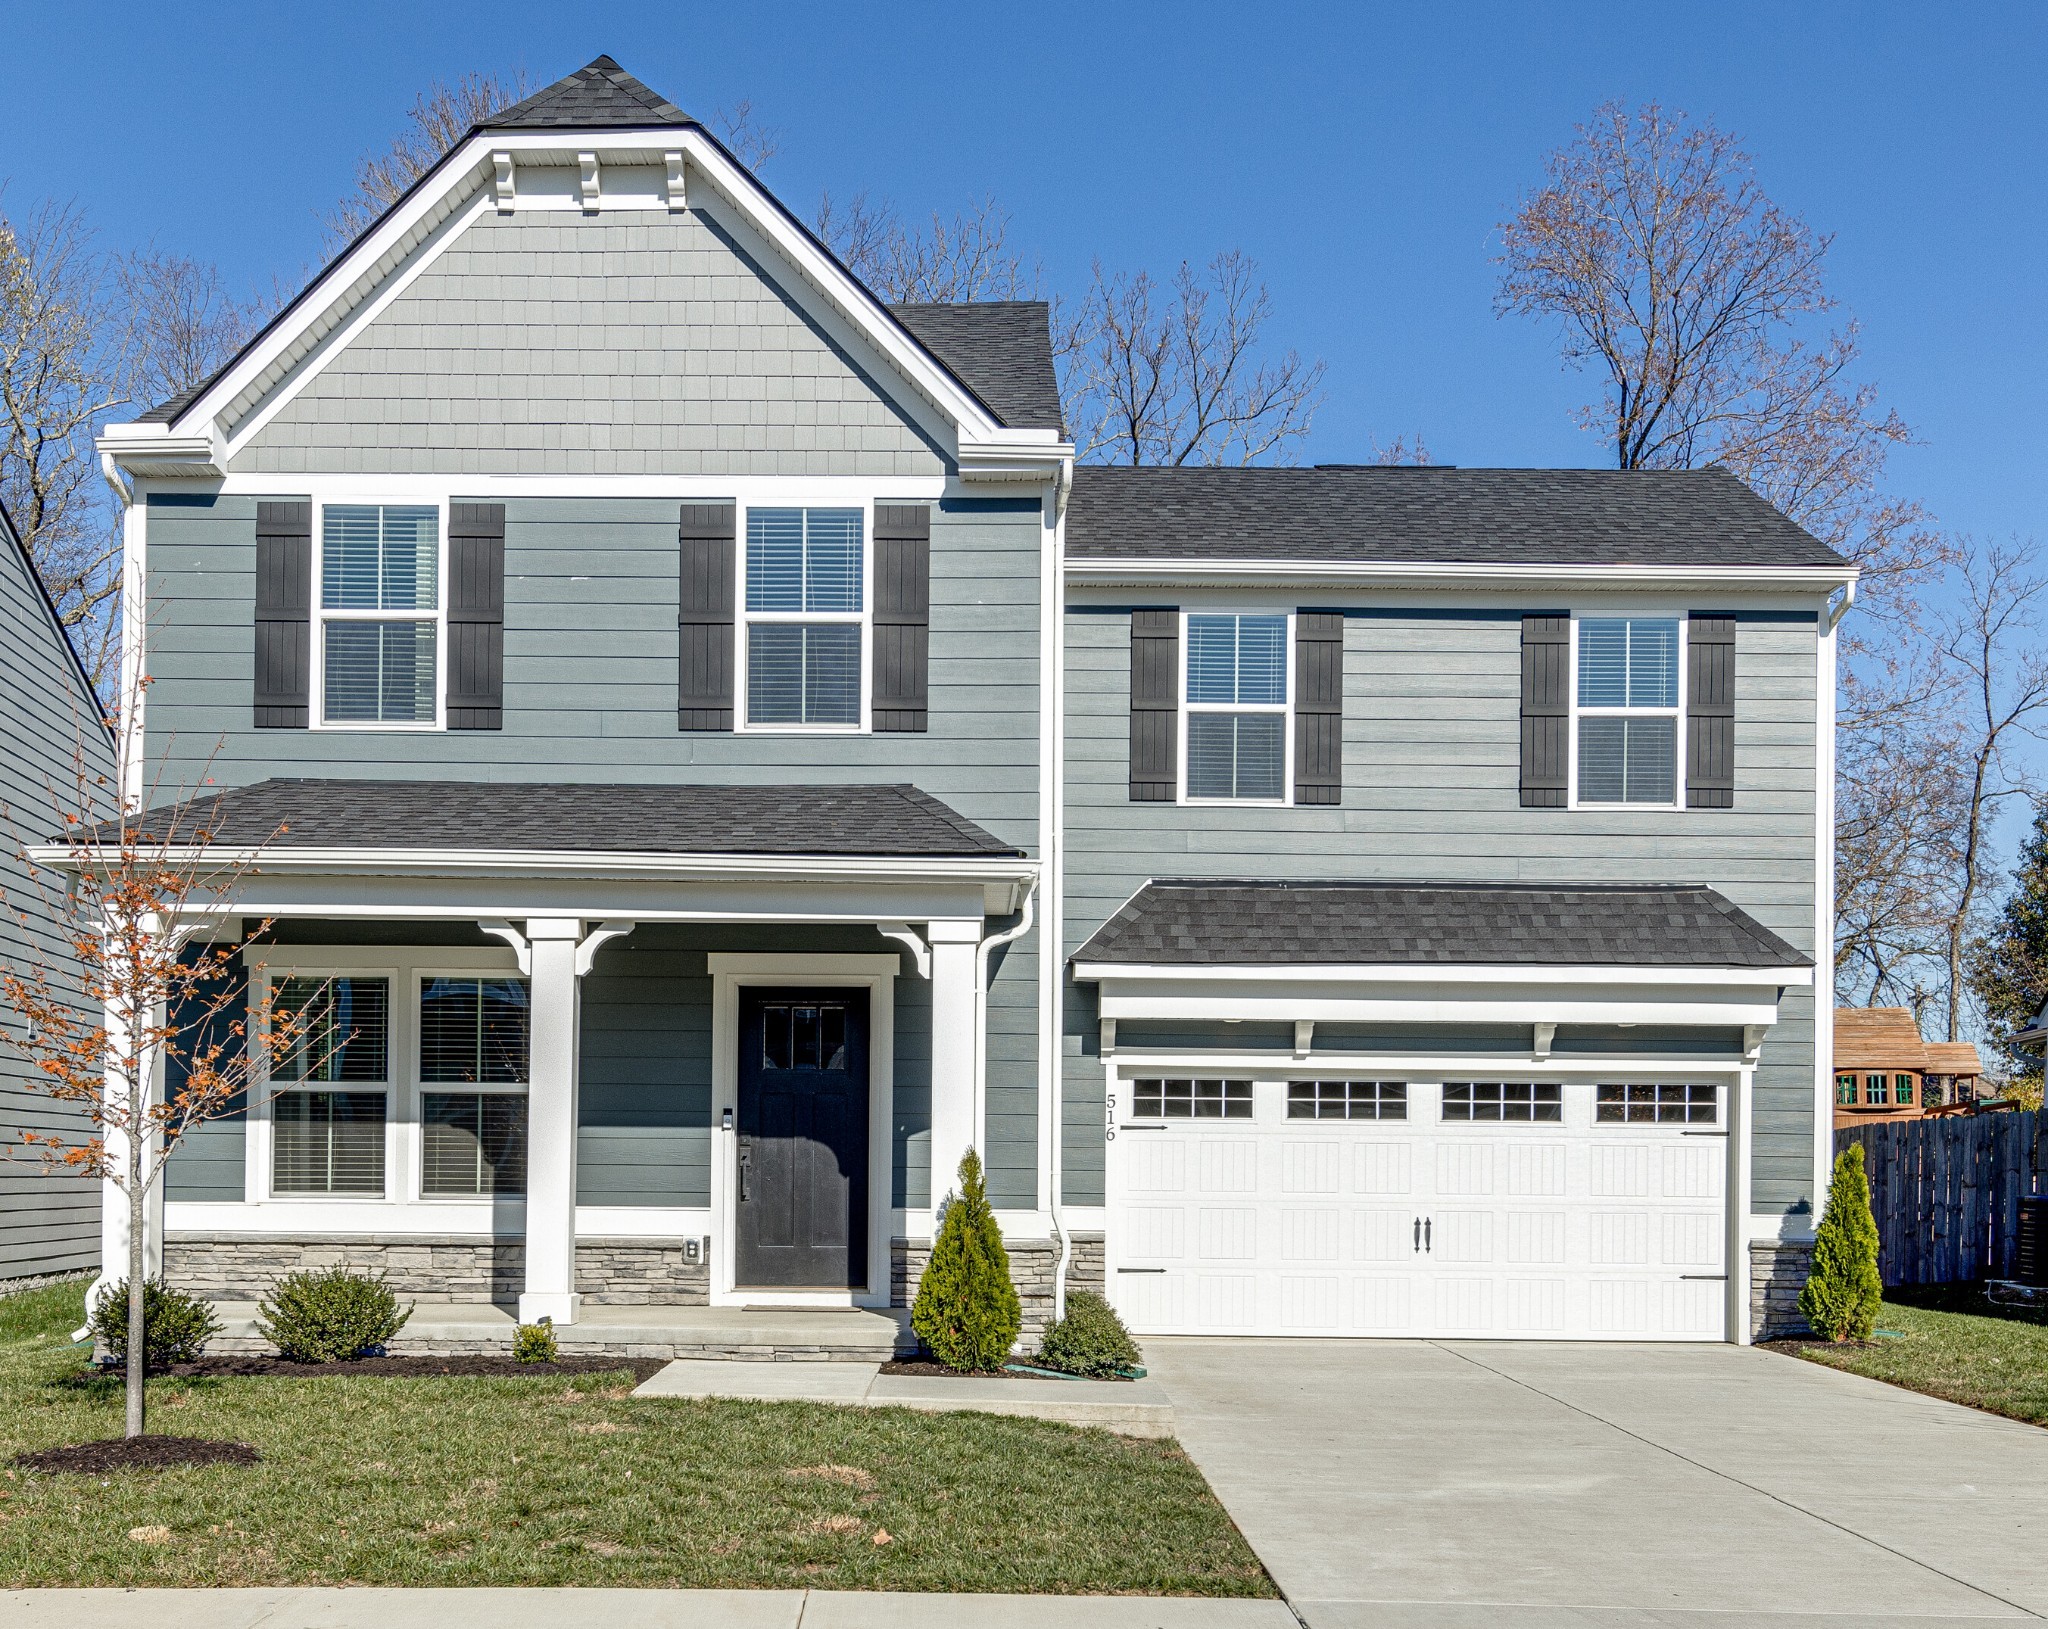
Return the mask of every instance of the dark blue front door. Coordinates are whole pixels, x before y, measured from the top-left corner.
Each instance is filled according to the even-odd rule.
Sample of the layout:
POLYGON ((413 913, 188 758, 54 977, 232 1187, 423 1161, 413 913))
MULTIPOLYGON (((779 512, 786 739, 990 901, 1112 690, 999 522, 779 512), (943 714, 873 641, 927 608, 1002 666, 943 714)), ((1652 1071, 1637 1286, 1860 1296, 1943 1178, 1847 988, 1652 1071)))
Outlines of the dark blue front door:
POLYGON ((737 1284, 741 1288, 859 1288, 867 1284, 868 992, 863 989, 785 989, 742 987, 739 998, 737 1284))

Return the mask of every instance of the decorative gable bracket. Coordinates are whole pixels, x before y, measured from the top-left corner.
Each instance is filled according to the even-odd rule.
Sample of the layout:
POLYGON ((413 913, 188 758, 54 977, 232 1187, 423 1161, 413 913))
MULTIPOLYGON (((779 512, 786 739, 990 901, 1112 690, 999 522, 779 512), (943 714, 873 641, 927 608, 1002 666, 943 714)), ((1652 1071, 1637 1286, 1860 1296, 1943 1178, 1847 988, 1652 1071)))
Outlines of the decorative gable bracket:
POLYGON ((666 169, 666 194, 668 207, 671 213, 682 213, 687 207, 684 155, 680 150, 671 150, 664 154, 666 169))
POLYGON ((514 212, 516 200, 514 162, 512 154, 505 150, 497 150, 490 155, 494 171, 494 193, 497 210, 501 214, 509 214, 514 212))

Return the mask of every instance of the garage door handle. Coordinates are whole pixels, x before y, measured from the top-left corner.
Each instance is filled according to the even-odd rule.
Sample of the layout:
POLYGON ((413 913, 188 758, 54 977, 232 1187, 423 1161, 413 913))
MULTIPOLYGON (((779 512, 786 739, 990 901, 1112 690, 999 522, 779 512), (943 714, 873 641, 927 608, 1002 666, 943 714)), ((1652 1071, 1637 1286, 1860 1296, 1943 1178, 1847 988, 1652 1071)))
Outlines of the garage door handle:
POLYGON ((1433 1248, 1431 1241, 1431 1236, 1433 1228, 1433 1218, 1425 1218, 1423 1228, 1423 1239, 1425 1252, 1431 1252, 1433 1248))
POLYGON ((1420 1217, 1416 1217, 1414 1225, 1414 1247, 1415 1253, 1420 1253, 1421 1245, 1422 1222, 1420 1217))
POLYGON ((1163 1274, 1168 1270, 1162 1267, 1125 1267, 1121 1266, 1116 1270, 1121 1274, 1163 1274))

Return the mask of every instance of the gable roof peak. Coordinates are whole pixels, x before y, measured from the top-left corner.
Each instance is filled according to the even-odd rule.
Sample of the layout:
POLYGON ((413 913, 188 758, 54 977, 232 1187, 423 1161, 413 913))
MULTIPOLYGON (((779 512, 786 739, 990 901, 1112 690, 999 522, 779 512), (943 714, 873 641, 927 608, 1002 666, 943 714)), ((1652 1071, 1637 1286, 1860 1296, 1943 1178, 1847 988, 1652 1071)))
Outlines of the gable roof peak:
POLYGON ((625 71, 610 55, 600 55, 582 68, 480 123, 479 130, 570 128, 615 128, 654 125, 695 125, 699 122, 625 71))

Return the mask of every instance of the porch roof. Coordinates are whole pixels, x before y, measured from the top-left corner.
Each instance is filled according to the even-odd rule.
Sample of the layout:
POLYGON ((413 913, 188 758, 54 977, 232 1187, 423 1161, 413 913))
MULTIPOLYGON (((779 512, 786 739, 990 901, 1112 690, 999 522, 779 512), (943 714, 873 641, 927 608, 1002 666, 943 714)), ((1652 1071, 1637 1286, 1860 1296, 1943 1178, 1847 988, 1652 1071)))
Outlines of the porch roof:
MULTIPOLYGON (((147 839, 279 851, 425 851, 936 859, 1020 858, 1024 853, 912 785, 750 785, 586 784, 275 778, 149 811, 140 818, 147 839)), ((114 842, 118 828, 104 825, 87 834, 86 841, 114 842)))
POLYGON ((1074 954, 1076 964, 1161 968, 1342 966, 1477 967, 1481 966, 1808 969, 1812 961, 1709 887, 1697 884, 1540 886, 1364 881, 1287 883, 1240 881, 1165 880, 1148 883, 1074 954))

